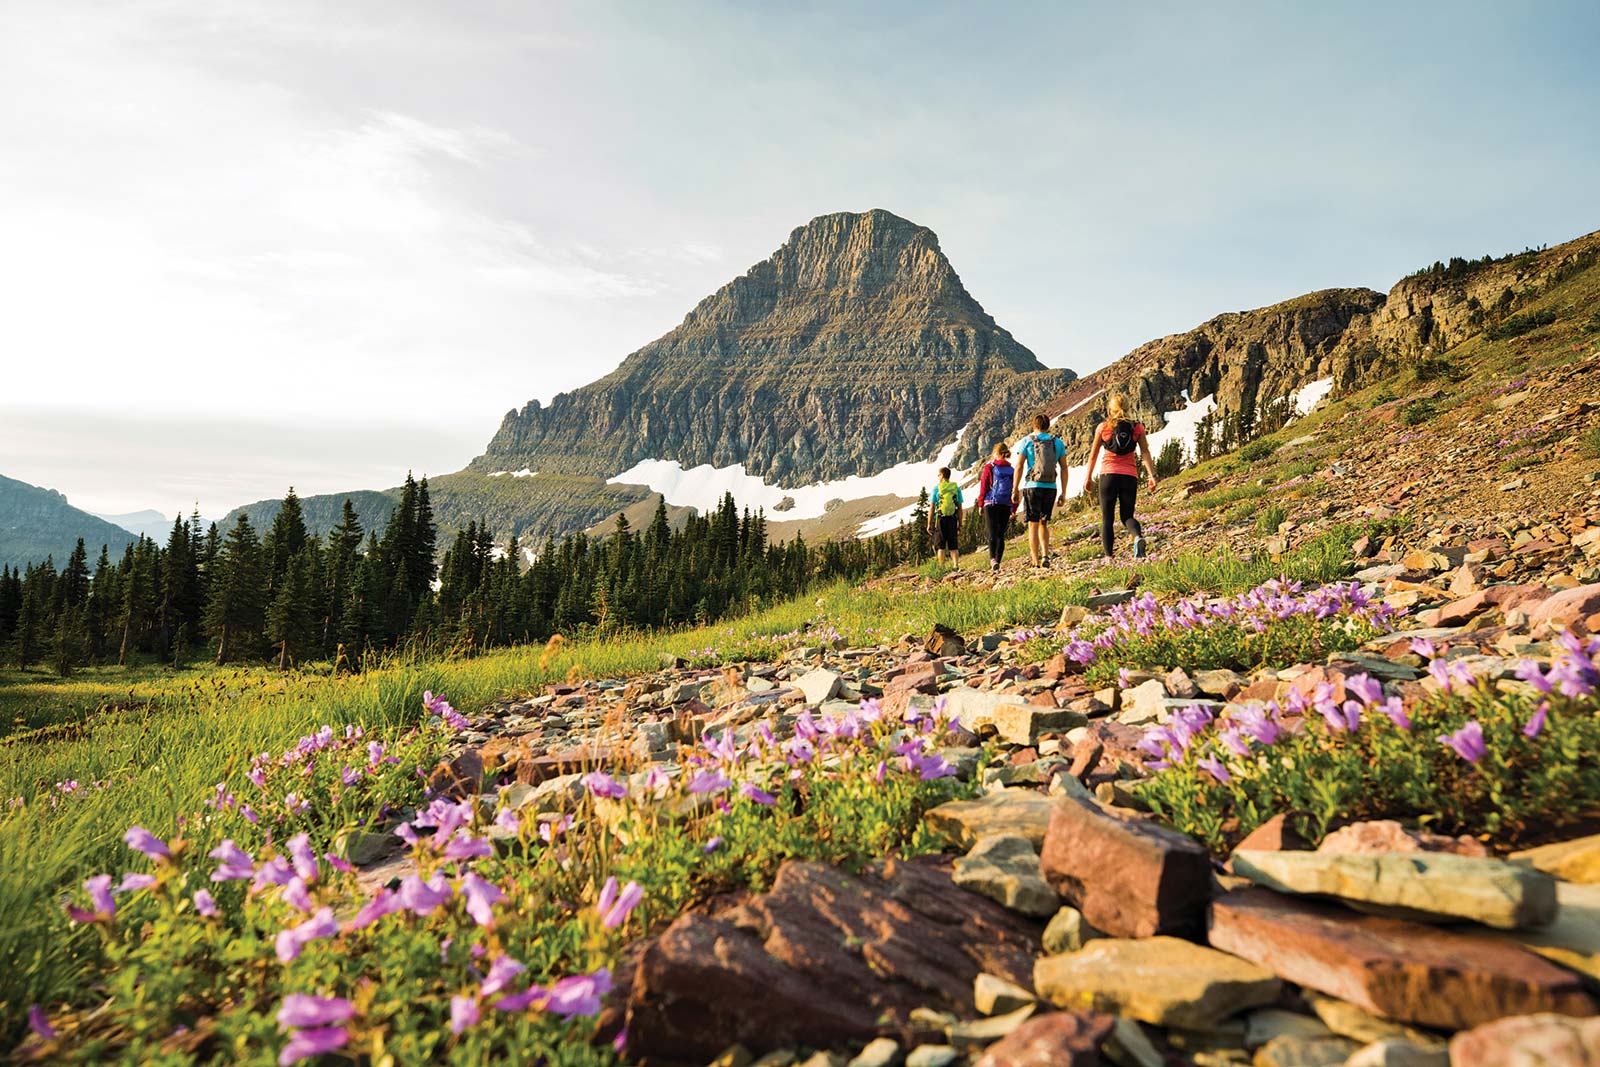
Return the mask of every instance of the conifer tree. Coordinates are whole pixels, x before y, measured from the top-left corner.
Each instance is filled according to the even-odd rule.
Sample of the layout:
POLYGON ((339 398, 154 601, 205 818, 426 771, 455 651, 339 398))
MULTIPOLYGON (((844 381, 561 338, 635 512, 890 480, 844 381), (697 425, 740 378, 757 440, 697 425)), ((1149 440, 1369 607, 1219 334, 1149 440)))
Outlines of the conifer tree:
POLYGON ((205 621, 209 632, 217 641, 216 663, 220 665, 251 654, 262 631, 266 589, 261 547, 246 513, 241 512, 226 538, 218 555, 211 583, 211 598, 207 606, 205 621))

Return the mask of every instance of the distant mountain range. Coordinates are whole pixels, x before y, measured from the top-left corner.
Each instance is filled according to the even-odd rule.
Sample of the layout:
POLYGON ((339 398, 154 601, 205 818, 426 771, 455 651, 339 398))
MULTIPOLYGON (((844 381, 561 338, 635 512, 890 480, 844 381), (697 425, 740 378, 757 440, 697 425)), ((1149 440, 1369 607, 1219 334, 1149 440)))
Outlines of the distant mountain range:
POLYGON ((64 494, 0 475, 0 564, 20 568, 52 558, 58 567, 65 562, 80 537, 84 538, 92 563, 102 544, 119 556, 136 538, 136 534, 70 505, 64 494))
POLYGON ((158 511, 151 509, 125 514, 116 515, 93 513, 97 517, 113 524, 136 535, 142 535, 164 544, 170 534, 177 516, 169 517, 158 511))

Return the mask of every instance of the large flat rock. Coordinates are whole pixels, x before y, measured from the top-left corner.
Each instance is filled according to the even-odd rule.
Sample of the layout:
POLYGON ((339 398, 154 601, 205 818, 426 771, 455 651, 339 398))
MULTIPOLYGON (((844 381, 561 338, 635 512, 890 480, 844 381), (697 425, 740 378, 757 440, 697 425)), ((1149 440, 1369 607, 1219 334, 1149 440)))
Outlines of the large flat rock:
POLYGON ((1187 836, 1144 820, 1112 814, 1092 801, 1063 796, 1054 803, 1040 859, 1046 881, 1094 927, 1117 937, 1148 937, 1154 935, 1198 936, 1203 928, 1211 883, 1211 866, 1206 850, 1187 836))
POLYGON ((782 866, 771 891, 721 912, 694 911, 679 917, 661 934, 641 944, 624 992, 629 1053, 641 1057, 704 1062, 736 1042, 758 1052, 800 1045, 827 1047, 883 1036, 912 1040, 911 1010, 925 1006, 970 1017, 976 1012, 973 994, 976 977, 983 972, 1028 988, 1033 960, 1040 950, 1038 925, 992 901, 952 885, 946 862, 925 858, 914 862, 887 860, 880 873, 858 876, 816 863, 790 861, 782 866))
POLYGON ((1453 1067, 1595 1067, 1600 1064, 1600 1019, 1578 1019, 1546 1013, 1502 1019, 1456 1035, 1450 1042, 1450 1062, 1453 1067))
POLYGON ((980 838, 993 835, 1023 836, 1036 848, 1043 846, 1053 807, 1053 799, 1032 790, 1017 788, 998 791, 970 801, 951 801, 929 810, 925 816, 930 828, 951 843, 969 850, 980 838))
POLYGON ((1364 910, 1375 908, 1427 921, 1469 920, 1501 929, 1521 929, 1549 924, 1555 917, 1557 905, 1554 879, 1538 871, 1497 860, 1440 853, 1343 854, 1330 852, 1240 851, 1232 855, 1233 872, 1259 885, 1281 892, 1333 896, 1364 910))
POLYGON ((1510 859, 1514 862, 1530 866, 1566 881, 1587 884, 1600 883, 1600 835, 1591 835, 1543 846, 1511 854, 1510 859))
POLYGON ((1341 907, 1255 888, 1232 891, 1212 902, 1210 940, 1213 947, 1254 962, 1285 979, 1399 1021, 1447 1029, 1465 1029, 1509 1015, 1546 1011, 1588 1016, 1595 1010, 1578 977, 1488 932, 1446 929, 1409 921, 1360 915, 1341 907))
POLYGON ((1159 936, 1132 940, 1095 940, 1076 952, 1038 959, 1034 968, 1034 987, 1040 997, 1066 1010, 1108 1012, 1155 1025, 1206 1030, 1222 1019, 1244 1009, 1274 1002, 1281 991, 1281 982, 1269 971, 1239 958, 1177 938, 1159 936))

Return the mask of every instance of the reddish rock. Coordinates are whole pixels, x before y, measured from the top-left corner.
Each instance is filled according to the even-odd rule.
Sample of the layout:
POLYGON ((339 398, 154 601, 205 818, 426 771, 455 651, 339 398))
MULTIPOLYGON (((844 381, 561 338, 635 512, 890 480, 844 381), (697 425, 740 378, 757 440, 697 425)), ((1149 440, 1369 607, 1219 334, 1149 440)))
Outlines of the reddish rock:
POLYGON ((1103 1062, 1099 1049, 1116 1028, 1112 1016, 1094 1013, 1058 1012, 1031 1019, 1000 1041, 989 1047, 976 1062, 975 1067, 1099 1067, 1103 1062))
POLYGON ((1068 663, 1063 653, 1057 653, 1044 664, 1042 672, 1044 677, 1058 679, 1064 676, 1068 670, 1068 663))
POLYGON ((1475 857, 1487 857, 1491 853, 1481 842, 1465 835, 1456 837, 1410 830, 1393 820, 1375 820, 1350 824, 1329 834, 1317 849, 1321 852, 1351 854, 1377 854, 1397 852, 1443 852, 1475 857))
POLYGON ((452 759, 439 762, 430 775, 427 787, 434 793, 451 799, 460 800, 477 795, 481 791, 485 769, 483 760, 476 749, 467 749, 452 759))
POLYGON ((1470 553, 1485 553, 1485 561, 1492 561, 1504 556, 1508 547, 1506 541, 1496 538, 1470 540, 1466 547, 1470 553))
POLYGON ((858 876, 820 864, 790 860, 781 867, 771 891, 718 914, 688 912, 644 945, 627 983, 628 1051, 636 1056, 705 1061, 734 1042, 758 1052, 799 1045, 830 1046, 886 1035, 908 1041, 916 1030, 907 1020, 912 1009, 925 1005, 972 1017, 975 976, 985 971, 1030 989, 1033 959, 1041 950, 1039 925, 986 898, 952 885, 947 862, 927 858, 913 862, 886 860, 881 873, 858 876))
POLYGON ((1505 1016, 1544 1011, 1587 1016, 1596 1010, 1577 976, 1492 934, 1361 915, 1338 906, 1283 896, 1264 889, 1250 888, 1230 892, 1212 903, 1209 941, 1213 947, 1256 963, 1287 980, 1355 1004, 1398 1021, 1453 1030, 1480 1025, 1505 1016))
POLYGON ((957 632, 942 624, 936 624, 925 644, 927 651, 935 657, 959 657, 964 655, 966 651, 965 641, 957 632))
POLYGON ((1149 937, 1157 934, 1194 937, 1201 933, 1210 892, 1211 868, 1207 851, 1189 837, 1146 820, 1116 816, 1090 801, 1064 796, 1054 805, 1041 854, 1042 873, 1051 886, 1093 926, 1115 937, 1149 937))
POLYGON ((1280 684, 1275 678, 1260 678, 1253 682, 1242 691, 1236 698, 1242 702, 1266 702, 1278 699, 1280 684))
POLYGON ((1347 696, 1344 686, 1345 674, 1334 667, 1315 666, 1299 675, 1290 683, 1292 688, 1300 692, 1309 699, 1313 697, 1319 685, 1327 682, 1333 686, 1332 699, 1336 702, 1343 702, 1347 696))
POLYGON ((1093 770, 1099 762, 1104 751, 1104 743, 1092 734, 1082 738, 1072 746, 1069 772, 1072 776, 1081 780, 1093 770))
POLYGON ((1030 694, 1026 697, 1025 702, 1030 705, 1054 708, 1058 706, 1055 690, 1046 690, 1030 694))
POLYGON ((1591 615, 1600 614, 1600 583, 1573 587, 1549 597, 1530 609, 1530 628, 1536 628, 1546 624, 1556 627, 1569 627, 1576 623, 1583 622, 1591 615))
POLYGON ((584 745, 553 751, 543 755, 523 758, 518 761, 516 779, 524 784, 536 785, 558 776, 596 769, 606 769, 611 763, 611 754, 609 750, 588 748, 584 745))
POLYGON ((1566 1016, 1546 1013, 1502 1019, 1456 1035, 1451 1039, 1449 1051, 1451 1067, 1597 1067, 1600 1063, 1600 1019, 1576 1019, 1566 1016))
POLYGON ((1245 837, 1237 846, 1235 850, 1290 851, 1307 850, 1311 848, 1310 843, 1290 825, 1291 813, 1281 813, 1272 817, 1245 837))
POLYGON ((884 687, 884 693, 886 697, 899 694, 919 693, 932 695, 938 692, 938 670, 935 664, 929 662, 910 666, 890 677, 884 687))
POLYGON ((1015 750, 1006 758, 1009 764, 1015 766, 1029 764, 1037 761, 1039 757, 1037 749, 1032 747, 1015 750))

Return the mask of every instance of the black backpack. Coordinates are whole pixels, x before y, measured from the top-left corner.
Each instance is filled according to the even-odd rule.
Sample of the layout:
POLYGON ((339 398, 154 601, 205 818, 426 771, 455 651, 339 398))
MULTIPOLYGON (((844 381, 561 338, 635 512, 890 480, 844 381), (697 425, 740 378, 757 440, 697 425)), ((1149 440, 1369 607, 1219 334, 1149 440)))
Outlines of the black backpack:
POLYGON ((1107 450, 1114 454, 1121 455, 1128 455, 1134 452, 1137 446, 1134 422, 1127 420, 1119 420, 1113 428, 1110 439, 1106 444, 1107 450))

